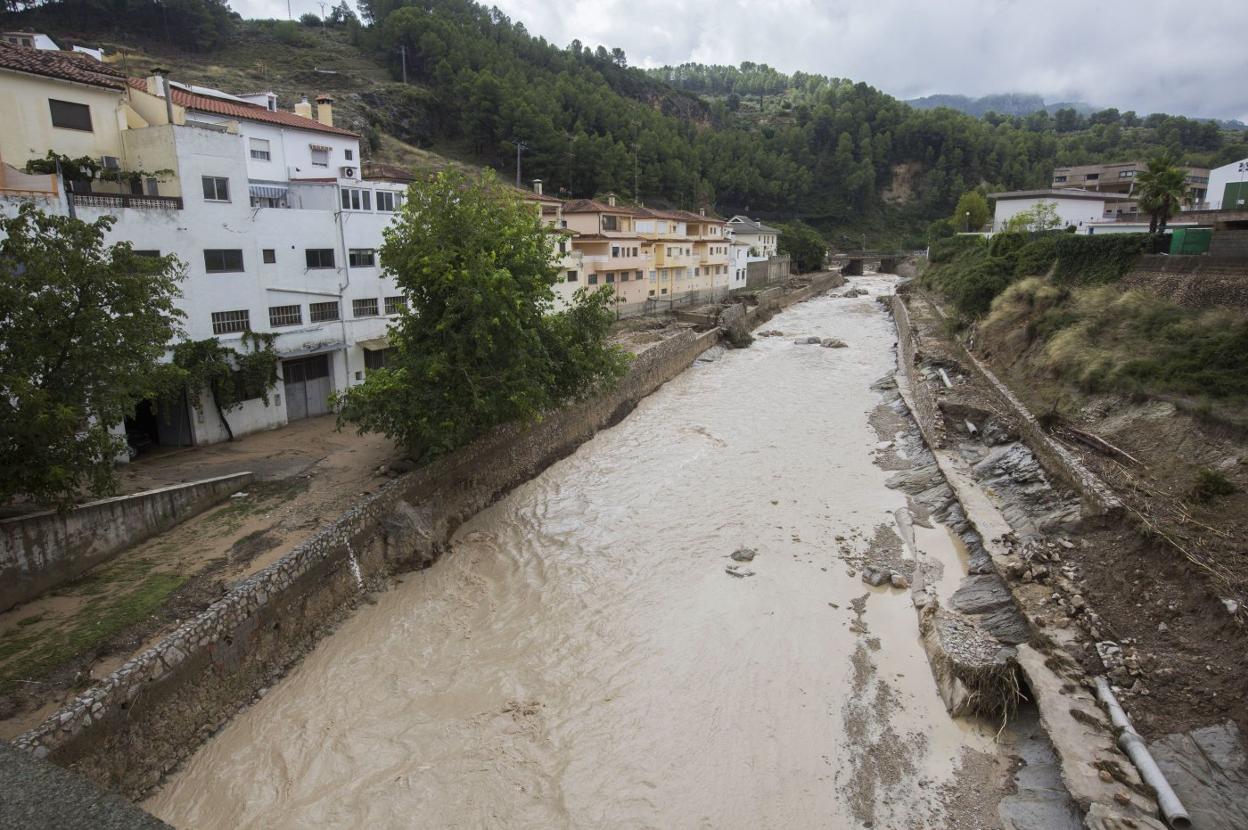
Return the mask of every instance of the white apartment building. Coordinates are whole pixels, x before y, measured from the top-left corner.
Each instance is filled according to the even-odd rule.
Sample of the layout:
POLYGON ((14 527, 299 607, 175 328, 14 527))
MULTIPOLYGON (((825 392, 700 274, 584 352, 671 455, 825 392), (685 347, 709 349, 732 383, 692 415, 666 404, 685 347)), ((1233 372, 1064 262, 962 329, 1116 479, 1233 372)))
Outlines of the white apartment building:
MULTIPOLYGON (((52 150, 75 156, 87 154, 128 171, 172 171, 149 176, 126 192, 115 183, 40 194, 11 189, 0 200, 0 209, 12 211, 22 198, 40 198, 45 209, 69 212, 88 222, 106 214, 116 217, 109 241, 129 240, 137 250, 176 255, 187 267, 179 303, 189 339, 215 337, 239 349, 244 331, 273 333, 282 376, 267 405, 257 398, 226 414, 235 436, 329 411, 328 395, 362 381, 368 370, 385 364, 388 323, 404 302, 392 279, 383 276, 377 254, 383 230, 402 203, 406 187, 403 175, 361 176, 358 135, 333 125, 332 100, 321 97, 315 119, 305 99, 291 112, 281 111, 272 93, 243 96, 165 82, 159 77, 132 80, 101 64, 85 70, 79 57, 0 44, 0 85, 14 102, 22 135, 9 135, 2 145, 9 171, 52 150)), ((211 405, 156 416, 149 404, 127 428, 145 432, 155 444, 203 444, 225 439, 227 431, 211 405)))
POLYGON ((730 238, 734 241, 746 244, 749 249, 749 261, 757 261, 767 259, 777 254, 779 230, 743 215, 737 215, 729 219, 726 225, 730 238))

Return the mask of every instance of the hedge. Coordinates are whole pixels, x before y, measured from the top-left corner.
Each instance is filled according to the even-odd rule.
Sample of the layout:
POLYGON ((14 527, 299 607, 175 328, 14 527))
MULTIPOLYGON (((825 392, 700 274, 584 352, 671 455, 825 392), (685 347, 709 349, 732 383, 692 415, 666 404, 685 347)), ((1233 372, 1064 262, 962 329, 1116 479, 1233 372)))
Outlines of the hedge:
POLYGON ((1060 284, 1075 285, 1089 285, 1102 284, 1116 281, 1126 274, 1145 251, 1150 238, 1148 234, 1110 234, 1106 235, 1062 235, 1056 243, 1056 266, 1054 270, 1054 280, 1060 284))

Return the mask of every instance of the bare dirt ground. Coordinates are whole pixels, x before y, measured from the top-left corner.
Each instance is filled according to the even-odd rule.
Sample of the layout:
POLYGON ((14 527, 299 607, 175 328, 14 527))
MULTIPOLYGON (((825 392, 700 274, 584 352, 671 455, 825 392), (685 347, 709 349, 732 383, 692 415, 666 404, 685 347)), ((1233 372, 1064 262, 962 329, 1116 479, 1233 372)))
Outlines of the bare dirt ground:
POLYGON ((253 471, 258 479, 246 491, 165 533, 135 546, 82 578, 0 615, 0 739, 11 738, 33 726, 84 686, 116 669, 133 655, 215 601, 235 582, 271 564, 396 471, 400 454, 384 436, 336 432, 332 415, 298 422, 281 429, 246 436, 234 442, 167 452, 142 458, 120 471, 122 490, 127 493, 242 471, 253 471))
MULTIPOLYGON (((1090 449, 1059 424, 1052 433, 1105 481, 1126 506, 1121 517, 1082 523, 1070 536, 1078 548, 1068 554, 1082 599, 1099 617, 1099 639, 1112 641, 1122 647, 1122 663, 1105 667, 1091 647, 1083 661, 1092 674, 1109 673, 1139 730, 1150 739, 1230 720, 1248 729, 1248 699, 1243 678, 1248 667, 1248 639, 1244 635, 1244 591, 1248 584, 1248 444, 1240 434, 1185 413, 1165 401, 1083 396, 1051 378, 1035 377, 1011 351, 980 342, 976 352, 1035 414, 1047 413, 1060 399, 1065 425, 1099 436, 1135 459, 1090 449), (1200 469, 1215 470, 1236 485, 1236 493, 1202 502, 1193 489, 1200 469)), ((912 319, 925 332, 928 351, 939 350, 952 368, 959 363, 955 349, 939 345, 949 340, 942 321, 917 301, 911 304, 912 319)), ((967 372, 949 394, 960 405, 998 413, 1003 409, 993 393, 967 372)))

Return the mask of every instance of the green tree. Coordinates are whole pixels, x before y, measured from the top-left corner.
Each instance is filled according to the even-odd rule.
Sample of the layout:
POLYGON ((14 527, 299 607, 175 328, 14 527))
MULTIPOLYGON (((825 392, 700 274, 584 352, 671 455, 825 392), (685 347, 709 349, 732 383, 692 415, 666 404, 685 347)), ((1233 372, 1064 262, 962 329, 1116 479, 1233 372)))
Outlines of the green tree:
POLYGON ((1041 232, 1055 229, 1062 223, 1058 214, 1056 203, 1042 200, 1029 209, 1013 215, 1006 221, 1004 231, 1011 233, 1041 232))
POLYGON ((245 332, 239 343, 246 348, 240 352, 213 338, 183 341, 175 345, 173 352, 173 367, 175 371, 163 396, 168 401, 188 402, 198 413, 203 410, 199 391, 206 389, 230 441, 235 437, 226 413, 250 399, 261 399, 265 406, 269 405, 268 391, 277 383, 278 358, 273 345, 277 335, 245 332))
POLYGON ((466 444, 501 423, 535 420, 553 407, 588 394, 616 380, 626 368, 627 355, 606 341, 612 319, 609 290, 578 294, 570 309, 553 313, 555 270, 552 264, 553 236, 532 207, 488 173, 476 179, 457 172, 444 172, 413 184, 395 222, 386 230, 380 257, 408 301, 389 334, 395 353, 394 364, 369 373, 365 381, 337 398, 341 423, 385 434, 399 442, 420 461, 466 444))
POLYGON ((987 201, 983 194, 977 191, 970 191, 963 194, 959 199, 952 218, 955 227, 965 232, 976 231, 982 228, 989 222, 991 215, 987 201))
POLYGON ((1165 153, 1148 160, 1147 169, 1135 178, 1140 206, 1150 214, 1150 233, 1164 233, 1169 219, 1179 212, 1186 186, 1186 174, 1184 170, 1176 166, 1173 158, 1165 153))
POLYGON ((793 266, 798 273, 805 273, 822 270, 825 264, 828 244, 816 230, 801 222, 796 222, 782 227, 777 243, 779 253, 789 255, 793 266))
POLYGON ((157 395, 166 382, 168 370, 158 363, 180 328, 181 313, 174 304, 183 270, 177 258, 139 256, 127 242, 106 245, 103 237, 114 221, 108 216, 90 224, 66 217, 48 215, 27 203, 12 217, 0 221, 0 351, 0 502, 24 495, 38 502, 65 506, 84 493, 103 495, 115 489, 114 458, 125 449, 125 439, 110 432, 144 398, 157 395))

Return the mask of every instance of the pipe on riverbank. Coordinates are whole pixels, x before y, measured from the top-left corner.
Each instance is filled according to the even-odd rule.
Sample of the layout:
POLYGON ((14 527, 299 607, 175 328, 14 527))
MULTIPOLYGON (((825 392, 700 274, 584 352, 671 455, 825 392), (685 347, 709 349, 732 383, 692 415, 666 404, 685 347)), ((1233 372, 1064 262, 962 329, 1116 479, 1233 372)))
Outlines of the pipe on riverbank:
POLYGON ((1098 697, 1109 713, 1111 722, 1118 734, 1118 745, 1132 760, 1144 781, 1155 790, 1157 802, 1163 817, 1175 830, 1185 830, 1192 827, 1190 817, 1149 751, 1143 739, 1134 729, 1128 717, 1114 695, 1106 678, 1102 675, 1095 678, 1098 697))

